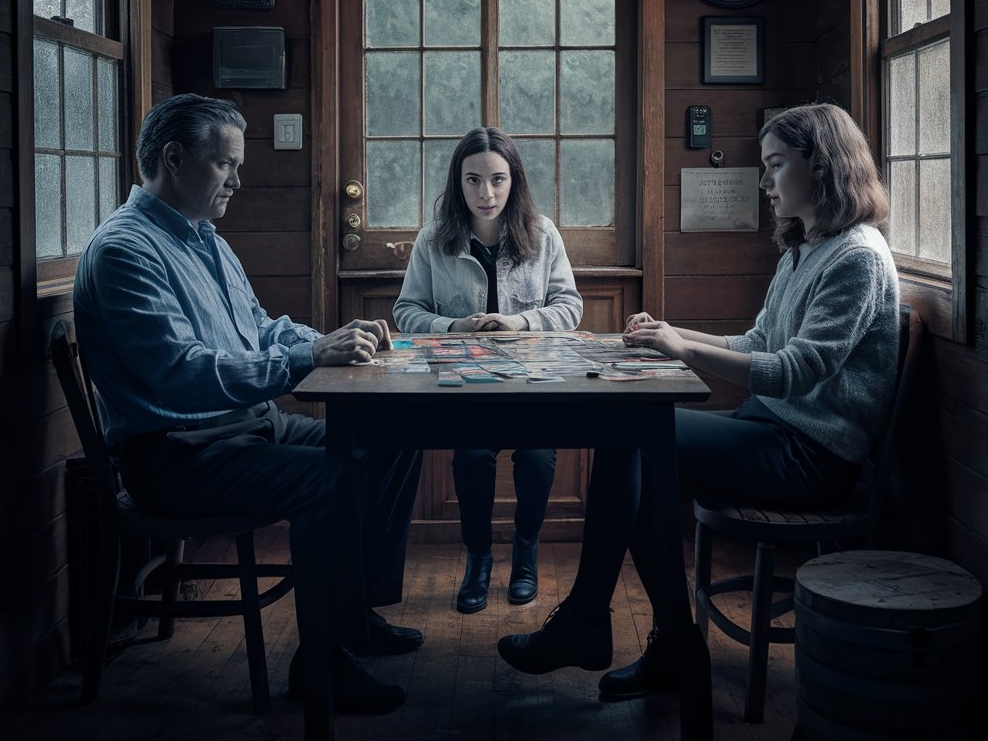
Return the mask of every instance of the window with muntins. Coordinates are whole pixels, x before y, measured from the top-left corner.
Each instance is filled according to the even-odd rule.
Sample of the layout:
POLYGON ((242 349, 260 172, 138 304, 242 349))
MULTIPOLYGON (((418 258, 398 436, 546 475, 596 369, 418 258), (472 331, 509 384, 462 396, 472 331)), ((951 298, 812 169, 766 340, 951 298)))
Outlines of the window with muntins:
POLYGON ((887 5, 888 30, 882 49, 885 115, 884 162, 891 203, 888 240, 901 268, 913 273, 942 278, 950 278, 952 259, 951 127, 950 74, 950 0, 895 0, 887 5))
POLYGON ((34 0, 34 88, 35 242, 39 282, 67 280, 73 276, 77 259, 98 224, 118 206, 123 163, 121 155, 121 89, 124 48, 116 31, 116 4, 95 0, 34 0))

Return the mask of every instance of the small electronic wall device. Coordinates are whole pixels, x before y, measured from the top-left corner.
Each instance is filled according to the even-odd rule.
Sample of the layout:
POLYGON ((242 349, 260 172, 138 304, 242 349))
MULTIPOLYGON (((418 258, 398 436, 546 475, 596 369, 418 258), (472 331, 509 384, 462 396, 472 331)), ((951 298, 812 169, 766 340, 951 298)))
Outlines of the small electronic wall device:
POLYGON ((218 88, 254 88, 287 89, 287 82, 285 46, 285 31, 279 27, 233 27, 226 26, 213 28, 213 85, 218 88))
POLYGON ((700 106, 689 106, 687 117, 687 138, 689 147, 695 149, 701 149, 710 146, 710 122, 711 114, 709 106, 699 105, 700 106))

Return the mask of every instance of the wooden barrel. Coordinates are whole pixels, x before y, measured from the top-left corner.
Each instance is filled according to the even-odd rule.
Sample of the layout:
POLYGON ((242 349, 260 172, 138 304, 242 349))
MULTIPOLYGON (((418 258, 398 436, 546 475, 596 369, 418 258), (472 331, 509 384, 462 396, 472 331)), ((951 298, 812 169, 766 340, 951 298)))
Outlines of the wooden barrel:
POLYGON ((859 550, 826 555, 809 561, 797 570, 795 581, 795 664, 800 736, 805 739, 831 739, 835 741, 891 741, 895 739, 922 739, 930 741, 966 741, 969 737, 975 683, 981 586, 969 572, 946 560, 918 554, 892 551, 859 550))

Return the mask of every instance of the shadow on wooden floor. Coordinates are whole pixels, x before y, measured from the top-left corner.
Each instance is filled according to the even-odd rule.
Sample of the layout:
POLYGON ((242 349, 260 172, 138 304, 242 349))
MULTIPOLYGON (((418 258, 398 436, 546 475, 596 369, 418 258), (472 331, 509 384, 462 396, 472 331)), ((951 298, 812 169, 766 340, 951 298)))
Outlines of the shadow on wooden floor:
MULTIPOLYGON (((579 543, 545 543, 540 546, 540 594, 532 604, 516 607, 505 600, 510 562, 510 545, 495 545, 495 566, 490 603, 484 611, 467 616, 456 613, 452 602, 462 574, 465 551, 456 545, 410 544, 403 603, 379 610, 393 623, 419 627, 427 637, 417 654, 362 660, 369 671, 405 686, 409 701, 395 713, 381 716, 337 718, 337 738, 341 741, 418 741, 448 739, 471 741, 573 741, 611 739, 627 741, 679 739, 678 705, 674 695, 617 703, 598 702, 597 681, 602 673, 568 669, 537 677, 521 674, 502 662, 495 651, 496 639, 505 634, 535 630, 572 585, 579 553, 579 543)), ((237 619, 181 620, 171 641, 153 642, 155 624, 144 626, 137 639, 112 659, 106 670, 99 700, 88 707, 78 707, 79 677, 69 672, 0 722, 0 738, 22 741, 225 741, 303 739, 301 706, 286 699, 288 666, 298 641, 291 595, 264 611, 273 710, 262 716, 252 715, 242 627, 237 619)), ((712 626, 710 640, 713 677, 715 738, 733 741, 790 741, 796 716, 792 646, 771 646, 765 724, 748 725, 741 721, 747 648, 727 639, 712 626)), ((638 658, 651 624, 650 608, 629 557, 613 600, 614 668, 638 658)), ((715 556, 715 575, 750 570, 754 549, 733 543, 715 556)), ((779 552, 780 570, 790 570, 813 554, 779 552)), ((287 526, 274 526, 285 531, 264 539, 274 550, 287 548, 287 526)), ((744 615, 748 607, 737 597, 727 608, 744 615)), ((222 553, 231 543, 213 542, 203 545, 222 553)), ((692 570, 692 542, 683 543, 692 570)))

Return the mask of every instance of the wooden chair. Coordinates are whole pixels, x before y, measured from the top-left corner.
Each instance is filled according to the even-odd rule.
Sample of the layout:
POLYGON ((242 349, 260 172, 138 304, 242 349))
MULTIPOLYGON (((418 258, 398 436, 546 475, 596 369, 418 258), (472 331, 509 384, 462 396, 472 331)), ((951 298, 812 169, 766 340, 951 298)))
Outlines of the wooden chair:
POLYGON ((707 635, 708 619, 730 638, 749 646, 744 717, 747 723, 763 722, 769 643, 794 643, 794 628, 771 625, 772 620, 793 610, 793 579, 774 574, 774 551, 776 544, 815 543, 819 555, 840 541, 865 540, 887 487, 897 448, 900 427, 915 371, 923 333, 923 323, 916 309, 904 304, 900 307, 900 342, 897 386, 892 407, 883 432, 878 438, 855 490, 867 492, 864 497, 850 497, 854 504, 839 508, 804 510, 773 509, 705 503, 700 499, 694 501, 693 509, 696 520, 695 551, 695 592, 696 618, 703 634, 707 635), (711 581, 713 534, 756 543, 755 574, 711 581), (712 597, 733 592, 751 592, 750 628, 736 622, 713 603, 712 597), (774 603, 775 592, 790 594, 774 603))
POLYGON ((271 706, 260 610, 289 593, 292 583, 290 564, 256 564, 253 531, 280 521, 276 518, 245 515, 180 517, 148 511, 133 501, 122 486, 103 439, 87 369, 65 322, 58 322, 52 334, 51 355, 83 448, 91 482, 90 501, 82 505, 95 509, 93 593, 82 595, 90 610, 83 662, 82 703, 90 703, 97 699, 114 614, 159 618, 158 639, 167 639, 173 635, 175 618, 237 616, 243 617, 254 713, 265 713, 271 706), (118 594, 121 540, 128 538, 166 542, 166 555, 155 557, 140 570, 135 578, 135 597, 118 594), (184 541, 222 534, 236 534, 238 563, 184 563, 184 541), (240 598, 179 601, 179 590, 184 580, 239 579, 240 598), (154 572, 161 574, 161 599, 142 597, 144 581, 154 572), (275 578, 263 592, 259 592, 259 578, 275 578))

